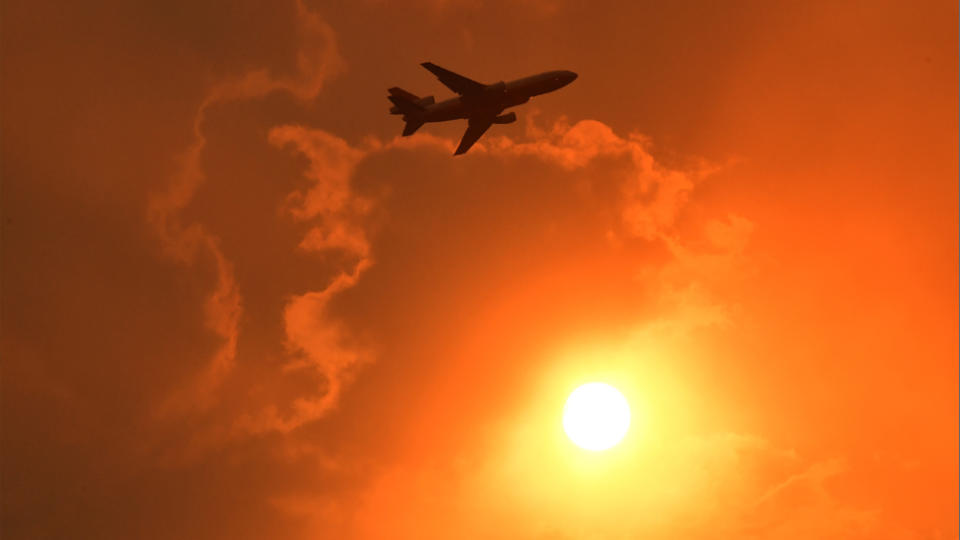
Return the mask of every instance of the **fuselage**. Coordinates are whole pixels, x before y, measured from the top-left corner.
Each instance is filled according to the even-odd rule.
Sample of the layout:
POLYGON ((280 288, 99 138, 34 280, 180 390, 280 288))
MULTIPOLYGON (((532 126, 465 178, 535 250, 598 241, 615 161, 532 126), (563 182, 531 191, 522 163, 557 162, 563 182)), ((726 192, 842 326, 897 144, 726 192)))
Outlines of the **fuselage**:
POLYGON ((486 113, 495 115, 507 108, 526 103, 531 97, 553 91, 569 84, 577 78, 577 73, 563 70, 546 72, 508 82, 500 82, 488 85, 479 93, 466 96, 460 96, 429 105, 422 114, 422 121, 427 122, 440 122, 457 119, 464 119, 486 113))

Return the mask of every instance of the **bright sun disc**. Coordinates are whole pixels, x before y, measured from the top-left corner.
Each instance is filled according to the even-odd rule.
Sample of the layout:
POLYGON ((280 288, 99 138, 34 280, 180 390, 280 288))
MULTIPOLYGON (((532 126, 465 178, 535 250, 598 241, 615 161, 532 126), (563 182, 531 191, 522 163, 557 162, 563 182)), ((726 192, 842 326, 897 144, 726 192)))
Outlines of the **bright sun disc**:
POLYGON ((582 448, 593 451, 600 451, 608 449, 617 444, 625 436, 630 424, 630 409, 626 399, 618 390, 609 384, 598 382, 592 382, 580 386, 571 393, 566 402, 563 413, 563 424, 564 430, 573 443, 582 448))

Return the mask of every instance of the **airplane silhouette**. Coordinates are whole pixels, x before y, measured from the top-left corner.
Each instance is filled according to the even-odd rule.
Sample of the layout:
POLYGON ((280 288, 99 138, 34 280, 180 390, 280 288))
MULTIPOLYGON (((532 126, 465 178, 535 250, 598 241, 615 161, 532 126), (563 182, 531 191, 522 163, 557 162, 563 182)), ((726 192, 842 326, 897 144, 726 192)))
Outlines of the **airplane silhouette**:
POLYGON ((390 110, 391 115, 402 114, 405 125, 402 135, 409 136, 416 132, 425 122, 442 122, 457 119, 468 119, 468 127, 453 155, 465 154, 475 142, 494 124, 507 124, 517 120, 516 113, 500 114, 507 108, 526 103, 531 97, 553 91, 567 85, 577 78, 577 73, 563 70, 546 72, 508 82, 500 82, 488 85, 480 83, 426 61, 422 66, 433 73, 445 85, 460 96, 435 103, 433 96, 419 97, 398 87, 390 88, 388 98, 394 105, 390 110))

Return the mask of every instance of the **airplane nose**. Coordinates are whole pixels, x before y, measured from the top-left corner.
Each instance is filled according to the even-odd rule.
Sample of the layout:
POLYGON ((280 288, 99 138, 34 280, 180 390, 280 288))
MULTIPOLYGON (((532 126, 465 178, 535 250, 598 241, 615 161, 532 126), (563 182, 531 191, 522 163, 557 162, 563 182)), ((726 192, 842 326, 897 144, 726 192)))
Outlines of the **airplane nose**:
POLYGON ((566 71, 564 75, 565 75, 565 82, 568 84, 574 81, 578 76, 578 74, 574 72, 570 71, 566 71))

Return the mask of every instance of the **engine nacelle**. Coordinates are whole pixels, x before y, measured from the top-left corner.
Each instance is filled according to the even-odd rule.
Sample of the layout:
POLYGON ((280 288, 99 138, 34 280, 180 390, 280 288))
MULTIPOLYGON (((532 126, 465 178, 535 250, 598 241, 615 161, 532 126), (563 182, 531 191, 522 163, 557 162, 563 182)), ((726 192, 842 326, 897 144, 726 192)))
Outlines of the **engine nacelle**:
POLYGON ((517 119, 516 113, 512 112, 511 113, 500 115, 494 118, 493 123, 498 124, 506 124, 515 122, 517 119))

